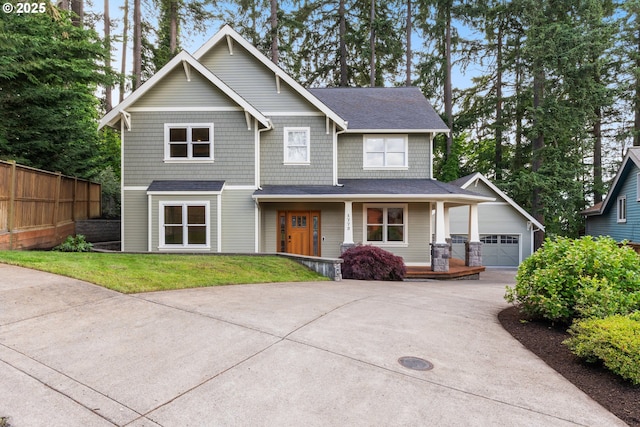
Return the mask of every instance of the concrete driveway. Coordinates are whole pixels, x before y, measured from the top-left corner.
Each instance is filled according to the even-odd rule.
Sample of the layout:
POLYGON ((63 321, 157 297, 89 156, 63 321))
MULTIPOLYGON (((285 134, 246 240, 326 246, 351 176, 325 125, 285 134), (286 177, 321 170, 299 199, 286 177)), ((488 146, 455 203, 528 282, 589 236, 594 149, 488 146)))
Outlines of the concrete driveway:
POLYGON ((507 305, 502 298, 506 284, 514 284, 514 271, 486 271, 480 281, 383 283, 355 281, 248 285, 124 295, 72 279, 0 264, 0 417, 7 417, 11 427, 30 426, 353 426, 608 426, 625 425, 514 340, 500 325, 495 315, 507 305), (414 356, 431 362, 434 369, 423 371, 407 369, 397 362, 402 356, 414 356))

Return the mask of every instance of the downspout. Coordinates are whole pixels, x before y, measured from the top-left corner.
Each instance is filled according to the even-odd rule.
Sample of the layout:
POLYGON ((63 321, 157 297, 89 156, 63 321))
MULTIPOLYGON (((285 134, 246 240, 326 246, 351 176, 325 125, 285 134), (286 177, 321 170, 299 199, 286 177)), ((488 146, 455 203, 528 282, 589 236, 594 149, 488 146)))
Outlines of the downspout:
MULTIPOLYGON (((255 185, 258 190, 262 190, 261 185, 261 171, 260 167, 261 155, 260 147, 261 139, 261 133, 273 129, 272 121, 268 119, 268 126, 263 129, 259 129, 257 122, 256 125, 256 130, 257 128, 255 147, 255 169, 256 173, 255 178, 255 185)), ((254 199, 255 206, 254 211, 254 249, 255 253, 259 253, 260 243, 260 218, 261 212, 259 203, 257 199, 254 199)))
POLYGON ((339 131, 335 131, 335 121, 334 124, 334 131, 333 158, 334 168, 333 170, 334 186, 342 187, 343 184, 338 183, 338 136, 348 131, 346 129, 339 131))

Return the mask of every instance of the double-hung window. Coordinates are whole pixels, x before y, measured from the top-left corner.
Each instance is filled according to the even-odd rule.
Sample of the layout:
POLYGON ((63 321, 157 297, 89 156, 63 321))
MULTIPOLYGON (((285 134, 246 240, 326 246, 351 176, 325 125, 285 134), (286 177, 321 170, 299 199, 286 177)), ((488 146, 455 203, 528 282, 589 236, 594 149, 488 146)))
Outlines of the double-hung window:
POLYGON ((626 223, 627 221, 627 201, 626 196, 620 196, 617 200, 617 222, 620 223, 626 223))
POLYGON ((407 205, 364 205, 364 239, 366 243, 376 244, 399 245, 405 245, 407 242, 407 234, 408 214, 407 205))
POLYGON ((306 127, 284 127, 284 164, 310 164, 310 128, 306 127))
POLYGON ((214 160, 214 149, 213 145, 214 129, 212 123, 202 123, 198 124, 165 124, 165 161, 181 161, 210 162, 214 160))
POLYGON ((210 247, 209 216, 209 202, 161 202, 159 215, 160 233, 160 248, 173 249, 196 249, 200 248, 204 249, 210 247))
POLYGON ((367 135, 364 137, 363 150, 363 165, 365 169, 390 169, 395 168, 406 169, 408 166, 408 140, 407 136, 397 135, 367 135))

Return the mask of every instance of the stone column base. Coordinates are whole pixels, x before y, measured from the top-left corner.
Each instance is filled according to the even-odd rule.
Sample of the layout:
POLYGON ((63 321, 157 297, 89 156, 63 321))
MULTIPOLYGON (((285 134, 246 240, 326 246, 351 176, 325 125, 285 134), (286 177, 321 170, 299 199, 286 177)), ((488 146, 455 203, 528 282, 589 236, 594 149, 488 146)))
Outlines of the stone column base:
POLYGON ((341 243, 340 248, 340 254, 342 254, 349 249, 350 249, 356 246, 356 244, 354 243, 341 243))
POLYGON ((482 266, 482 242, 465 242, 465 265, 471 267, 482 266))
POLYGON ((448 243, 443 244, 432 244, 431 255, 431 270, 435 272, 449 272, 450 247, 448 243))

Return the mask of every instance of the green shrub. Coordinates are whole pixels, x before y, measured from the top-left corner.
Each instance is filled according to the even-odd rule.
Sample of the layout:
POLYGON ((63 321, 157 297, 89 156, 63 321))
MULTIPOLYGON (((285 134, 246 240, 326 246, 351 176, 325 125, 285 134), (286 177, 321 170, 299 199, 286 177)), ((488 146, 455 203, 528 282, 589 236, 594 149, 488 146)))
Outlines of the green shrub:
POLYGON ((52 249, 55 251, 66 252, 90 252, 93 246, 92 243, 86 241, 85 236, 80 234, 75 236, 68 236, 64 242, 52 249))
POLYGON ((577 240, 560 237, 554 240, 547 239, 542 247, 520 265, 516 278, 516 287, 508 287, 505 297, 506 301, 519 303, 523 312, 530 316, 568 324, 575 318, 596 316, 601 317, 614 314, 627 314, 640 308, 640 261, 637 254, 630 248, 625 246, 621 247, 610 237, 594 239, 590 235, 577 240))
POLYGON ((564 342, 573 353, 589 362, 600 362, 611 371, 635 384, 640 386, 640 313, 625 316, 617 315, 602 319, 590 319, 576 320, 569 330, 572 337, 564 342))

